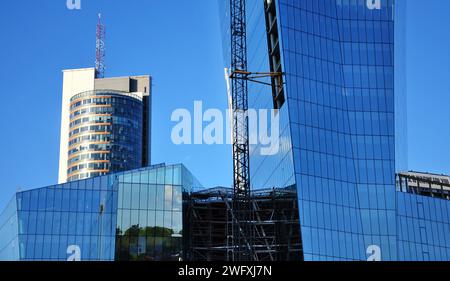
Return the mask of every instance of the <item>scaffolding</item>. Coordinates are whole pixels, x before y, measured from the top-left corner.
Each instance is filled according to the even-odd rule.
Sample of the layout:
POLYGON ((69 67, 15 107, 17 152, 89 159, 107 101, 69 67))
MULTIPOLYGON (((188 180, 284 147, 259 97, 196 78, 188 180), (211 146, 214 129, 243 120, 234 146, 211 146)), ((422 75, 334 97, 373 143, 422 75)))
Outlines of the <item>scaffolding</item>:
MULTIPOLYGON (((266 189, 252 192, 250 198, 250 205, 255 218, 250 223, 254 235, 251 239, 254 259, 258 261, 284 261, 301 260, 301 241, 297 198, 295 189, 291 188, 284 189, 266 189)), ((228 188, 214 188, 190 194, 188 208, 188 227, 186 231, 187 259, 199 261, 233 261, 233 223, 235 219, 233 209, 233 190, 228 188)))

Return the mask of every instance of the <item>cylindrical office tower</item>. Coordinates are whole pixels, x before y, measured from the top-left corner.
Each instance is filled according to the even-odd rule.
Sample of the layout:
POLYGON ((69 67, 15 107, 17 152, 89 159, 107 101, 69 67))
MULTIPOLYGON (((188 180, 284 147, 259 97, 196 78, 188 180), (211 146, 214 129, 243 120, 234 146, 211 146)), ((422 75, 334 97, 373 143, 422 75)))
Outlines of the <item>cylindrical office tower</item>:
POLYGON ((142 96, 131 93, 112 90, 96 90, 79 93, 70 99, 70 116, 67 173, 67 181, 71 181, 103 175, 108 173, 134 169, 142 167, 143 131, 144 102, 142 96))

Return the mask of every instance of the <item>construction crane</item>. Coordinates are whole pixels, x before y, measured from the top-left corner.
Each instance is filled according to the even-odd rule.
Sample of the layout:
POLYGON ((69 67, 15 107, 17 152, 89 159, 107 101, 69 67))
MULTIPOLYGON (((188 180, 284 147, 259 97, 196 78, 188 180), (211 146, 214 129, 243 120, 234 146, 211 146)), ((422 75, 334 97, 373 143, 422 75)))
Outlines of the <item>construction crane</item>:
POLYGON ((230 68, 233 120, 233 153, 234 175, 233 200, 233 216, 234 216, 232 228, 232 257, 233 261, 249 261, 254 260, 252 237, 254 237, 252 223, 253 219, 251 210, 250 193, 249 141, 248 118, 247 114, 248 108, 248 88, 246 21, 246 0, 230 0, 231 36, 231 70, 230 68))
MULTIPOLYGON (((257 260, 257 255, 255 255, 253 241, 255 237, 254 218, 254 213, 251 200, 250 169, 249 152, 249 123, 247 114, 248 108, 248 82, 254 82, 266 85, 271 86, 277 91, 282 90, 283 86, 282 80, 283 72, 248 72, 247 49, 246 12, 246 0, 230 0, 230 20, 231 42, 231 65, 230 72, 232 104, 233 120, 233 159, 234 175, 233 198, 232 249, 232 255, 231 257, 233 261, 250 261, 257 260), (258 79, 266 78, 267 77, 271 78, 272 83, 267 83, 258 79)), ((264 7, 267 8, 266 2, 264 7)))
POLYGON ((96 31, 96 61, 95 66, 96 78, 104 78, 105 76, 105 26, 102 22, 101 14, 98 14, 98 21, 96 31))

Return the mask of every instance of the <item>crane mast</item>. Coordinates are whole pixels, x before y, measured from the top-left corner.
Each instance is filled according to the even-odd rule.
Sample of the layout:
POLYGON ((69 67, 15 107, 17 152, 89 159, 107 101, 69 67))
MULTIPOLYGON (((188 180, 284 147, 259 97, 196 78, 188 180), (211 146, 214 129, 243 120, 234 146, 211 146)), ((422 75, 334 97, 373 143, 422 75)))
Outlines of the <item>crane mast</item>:
POLYGON ((247 113, 248 109, 248 83, 247 60, 246 16, 246 0, 230 0, 231 36, 231 86, 232 100, 233 122, 233 157, 234 175, 233 198, 233 216, 234 216, 232 228, 233 234, 232 240, 233 252, 232 257, 233 261, 249 261, 254 260, 253 247, 252 240, 254 236, 253 231, 253 218, 250 197, 250 177, 249 154, 249 125, 247 113))

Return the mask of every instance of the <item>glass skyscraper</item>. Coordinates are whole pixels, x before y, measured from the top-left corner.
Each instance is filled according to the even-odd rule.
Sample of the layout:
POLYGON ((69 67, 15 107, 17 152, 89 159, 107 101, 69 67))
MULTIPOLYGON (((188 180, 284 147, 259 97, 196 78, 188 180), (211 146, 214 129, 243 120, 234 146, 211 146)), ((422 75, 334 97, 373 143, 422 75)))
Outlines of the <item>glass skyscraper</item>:
POLYGON ((61 118, 60 154, 59 167, 59 183, 101 176, 106 174, 130 170, 148 166, 151 161, 150 147, 151 146, 151 77, 147 75, 105 78, 97 78, 95 68, 77 69, 63 71, 63 88, 61 118))
POLYGON ((185 214, 183 210, 183 202, 193 189, 201 187, 193 175, 182 165, 158 165, 136 170, 113 174, 52 186, 17 193, 0 216, 0 260, 49 261, 148 260, 181 260, 185 251, 183 241, 183 229, 185 225, 185 214))
MULTIPOLYGON (((284 188, 294 184, 297 188, 303 260, 450 260, 450 203, 446 200, 426 198, 397 191, 395 179, 396 166, 401 168, 402 156, 396 143, 402 138, 401 108, 398 101, 403 94, 397 72, 402 66, 396 56, 395 25, 406 4, 402 1, 386 0, 246 0, 248 60, 248 72, 283 72, 283 90, 258 83, 249 83, 249 108, 279 109, 280 125, 280 151, 271 157, 260 153, 261 145, 254 145, 251 150, 250 163, 251 183, 252 189, 271 188, 284 188)), ((230 24, 229 1, 219 0, 222 23, 224 53, 226 68, 230 62, 230 24)), ((261 82, 274 83, 269 77, 261 82)))
POLYGON ((98 90, 80 93, 71 98, 70 109, 69 144, 67 177, 70 181, 103 175, 112 171, 124 171, 142 167, 143 125, 143 97, 134 94, 117 91, 103 91, 98 90))

